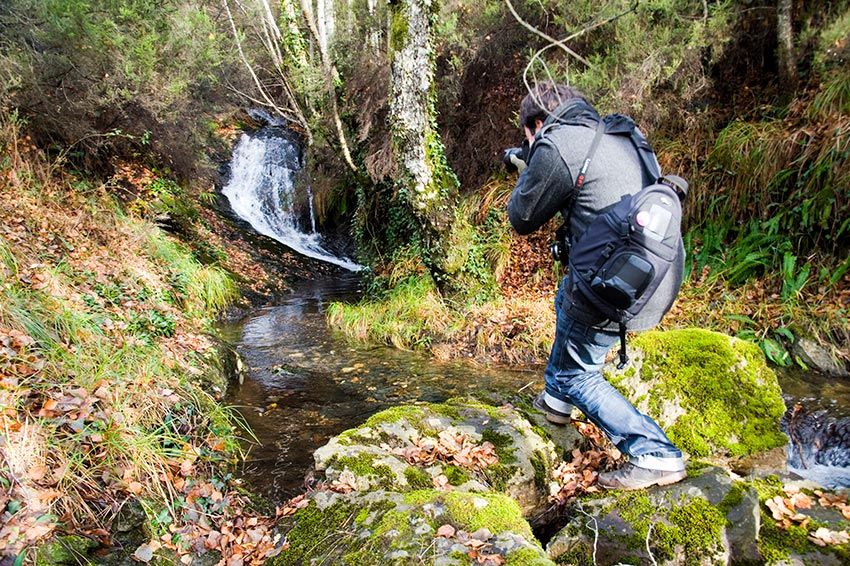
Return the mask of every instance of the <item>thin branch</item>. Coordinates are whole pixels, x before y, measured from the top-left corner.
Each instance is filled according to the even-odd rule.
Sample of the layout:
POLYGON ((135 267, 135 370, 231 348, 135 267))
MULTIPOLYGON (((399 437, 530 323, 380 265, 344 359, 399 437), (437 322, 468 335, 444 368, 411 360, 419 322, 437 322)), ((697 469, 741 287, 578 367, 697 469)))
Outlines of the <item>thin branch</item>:
POLYGON ((269 96, 264 88, 250 63, 245 55, 239 38, 239 34, 232 16, 227 0, 222 0, 231 28, 240 58, 248 70, 263 99, 266 101, 267 105, 283 115, 284 113, 274 101, 269 96))
POLYGON ((651 551, 649 542, 654 523, 650 523, 649 528, 648 526, 645 542, 646 550, 649 557, 652 562, 653 566, 658 566, 657 562, 651 551))
MULTIPOLYGON (((544 34, 520 18, 516 13, 509 0, 505 0, 517 20, 523 25, 528 28, 532 28, 532 31, 551 40, 549 44, 541 48, 533 55, 523 71, 523 81, 526 88, 529 93, 533 98, 537 106, 545 110, 548 115, 552 116, 551 112, 543 105, 537 94, 536 89, 532 89, 528 81, 528 73, 530 69, 533 71, 533 65, 538 59, 543 66, 550 81, 554 81, 548 67, 545 62, 541 57, 543 53, 553 47, 559 46, 563 47, 565 43, 619 19, 624 16, 635 11, 639 4, 640 0, 636 0, 631 4, 629 8, 619 13, 586 26, 559 41, 555 40, 544 34)), ((537 84, 536 77, 534 77, 535 86, 537 84)))
POLYGON ((592 561, 595 566, 597 566, 597 553, 599 534, 598 522, 596 518, 584 511, 581 501, 578 501, 578 511, 590 519, 585 525, 588 529, 593 531, 594 535, 592 561), (591 522, 592 520, 593 527, 591 527, 591 522))
POLYGON ((569 55, 584 63, 587 67, 592 67, 593 65, 563 43, 567 40, 558 40, 550 36, 544 32, 536 28, 526 21, 518 14, 510 0, 505 0, 506 3, 510 11, 518 23, 536 35, 565 51, 569 55))

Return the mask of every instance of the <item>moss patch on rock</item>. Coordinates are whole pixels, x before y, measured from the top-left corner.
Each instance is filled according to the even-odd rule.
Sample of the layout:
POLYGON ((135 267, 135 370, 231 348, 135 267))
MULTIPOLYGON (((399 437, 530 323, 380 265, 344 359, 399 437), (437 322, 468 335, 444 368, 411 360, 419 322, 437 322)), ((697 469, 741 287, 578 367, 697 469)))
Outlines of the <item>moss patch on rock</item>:
POLYGON ((556 448, 548 438, 541 436, 527 419, 510 406, 492 406, 473 399, 455 398, 439 404, 408 405, 395 407, 372 415, 362 426, 344 432, 314 452, 316 470, 324 472, 328 482, 340 480, 359 491, 381 488, 399 492, 434 487, 438 476, 445 475, 450 485, 465 491, 484 492, 490 490, 500 492, 516 499, 527 516, 531 516, 545 506, 553 470, 560 461, 556 448), (463 437, 465 446, 491 443, 498 459, 485 467, 464 467, 463 461, 453 461, 451 452, 428 456, 428 444, 449 442, 456 437, 463 437))
POLYGON ((688 453, 698 456, 719 455, 742 456, 784 445, 788 441, 778 425, 785 408, 775 374, 766 364, 763 353, 756 345, 718 333, 700 329, 647 332, 636 337, 632 343, 635 349, 634 366, 623 371, 609 371, 607 377, 642 410, 658 421, 675 443, 688 453))
POLYGON ((268 563, 274 566, 310 563, 314 559, 334 564, 399 564, 418 563, 417 557, 427 556, 429 561, 453 556, 461 539, 436 536, 436 528, 447 523, 459 531, 470 533, 486 528, 492 536, 487 540, 492 552, 501 554, 507 564, 550 565, 538 543, 534 539, 529 525, 523 518, 518 504, 510 498, 500 494, 474 494, 454 491, 416 490, 404 494, 376 491, 365 494, 352 493, 345 495, 322 492, 312 494, 310 504, 286 519, 285 532, 289 547, 268 563))

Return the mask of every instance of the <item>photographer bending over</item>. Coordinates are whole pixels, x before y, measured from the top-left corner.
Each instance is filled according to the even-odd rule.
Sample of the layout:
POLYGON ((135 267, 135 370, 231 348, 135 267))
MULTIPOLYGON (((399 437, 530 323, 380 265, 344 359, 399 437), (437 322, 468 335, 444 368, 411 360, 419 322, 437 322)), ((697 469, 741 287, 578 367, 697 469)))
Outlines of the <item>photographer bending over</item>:
MULTIPOLYGON (((572 246, 571 271, 562 281, 555 300, 556 335, 545 372, 545 390, 535 401, 535 407, 544 412, 551 422, 568 424, 573 406, 578 407, 630 460, 620 469, 599 474, 598 485, 610 489, 636 489, 678 482, 686 477, 682 454, 652 418, 641 413, 608 382, 600 372, 607 354, 619 337, 621 341, 621 362, 625 364, 625 319, 629 330, 645 330, 657 325, 675 301, 683 276, 684 250, 678 228, 681 212, 679 200, 687 190, 687 183, 671 176, 664 184, 677 190, 670 199, 663 194, 645 211, 627 215, 633 223, 630 229, 644 239, 640 245, 652 248, 654 240, 667 243, 671 251, 665 260, 627 257, 611 268, 607 258, 615 259, 623 239, 609 241, 601 252, 592 252, 594 269, 578 269, 572 260, 579 261, 577 243, 583 235, 600 240, 598 225, 591 222, 651 185, 658 187, 658 164, 647 143, 630 118, 617 115, 601 118, 582 95, 564 84, 541 83, 520 103, 520 120, 529 145, 505 151, 504 162, 521 170, 508 206, 509 221, 520 235, 535 231, 560 212, 565 220, 552 251, 563 264, 572 246), (612 301, 595 300, 586 289, 593 287, 612 301), (605 271, 617 271, 617 277, 605 278, 605 271), (676 232, 666 232, 672 218, 676 232), (587 273, 583 282, 574 272, 587 273), (675 208, 663 208, 676 199, 675 208)), ((582 242, 583 255, 587 256, 588 240, 582 242)))

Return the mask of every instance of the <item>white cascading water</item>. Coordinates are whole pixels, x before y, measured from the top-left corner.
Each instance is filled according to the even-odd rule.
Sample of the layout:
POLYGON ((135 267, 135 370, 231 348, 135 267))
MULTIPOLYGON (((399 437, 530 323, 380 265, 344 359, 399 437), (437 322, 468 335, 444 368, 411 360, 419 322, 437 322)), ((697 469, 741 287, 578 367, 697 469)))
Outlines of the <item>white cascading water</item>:
POLYGON ((233 212, 249 223, 257 232, 274 239, 302 255, 337 265, 352 271, 360 270, 362 266, 344 257, 337 257, 324 248, 322 237, 316 230, 311 190, 306 188, 310 217, 309 231, 302 230, 295 207, 297 201, 294 174, 300 167, 297 147, 290 141, 281 136, 243 134, 234 151, 231 163, 231 178, 222 191, 229 201, 233 212))

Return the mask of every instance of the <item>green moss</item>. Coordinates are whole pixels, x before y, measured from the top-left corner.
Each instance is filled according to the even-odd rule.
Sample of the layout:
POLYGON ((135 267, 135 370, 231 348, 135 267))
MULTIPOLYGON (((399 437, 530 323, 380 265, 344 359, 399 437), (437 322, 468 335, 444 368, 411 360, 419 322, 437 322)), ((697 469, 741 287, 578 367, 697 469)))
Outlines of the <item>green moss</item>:
POLYGON ((660 332, 649 332, 635 338, 634 344, 646 354, 641 373, 642 379, 655 379, 658 384, 649 403, 649 413, 659 420, 665 401, 679 403, 686 412, 667 428, 667 433, 674 442, 691 454, 704 457, 719 449, 734 455, 744 455, 784 445, 787 439, 778 426, 785 409, 776 377, 767 366, 761 350, 754 344, 702 329, 686 329, 660 332))
POLYGON ((555 563, 574 566, 594 566, 593 555, 593 548, 585 544, 578 544, 566 552, 556 557, 555 563))
POLYGON ((806 529, 795 525, 785 529, 778 528, 772 518, 762 511, 762 523, 759 533, 758 548, 761 556, 766 564, 774 564, 789 558, 792 551, 798 554, 803 554, 815 548, 807 539, 808 533, 806 529))
POLYGON ((429 409, 435 414, 449 418, 452 422, 456 422, 462 419, 460 412, 457 406, 452 404, 448 402, 430 404, 429 409))
POLYGON ((507 554, 505 562, 505 566, 542 566, 551 565, 551 561, 545 558, 537 551, 531 548, 523 547, 507 554))
POLYGON ((449 557, 457 561, 457 566, 469 566, 473 565, 471 557, 466 552, 454 551, 450 553, 449 557))
POLYGON ((756 490, 760 503, 778 495, 783 495, 783 484, 781 479, 775 475, 770 475, 763 478, 757 478, 748 481, 748 484, 756 490))
POLYGON ((492 419, 498 420, 504 417, 503 413, 500 411, 500 407, 486 403, 474 398, 466 397, 453 397, 440 404, 444 407, 454 406, 461 409, 465 408, 476 409, 484 412, 492 419))
POLYGON ((743 501, 745 495, 748 490, 747 486, 742 482, 733 482, 730 490, 723 499, 717 506, 718 511, 727 516, 729 512, 743 501))
POLYGON ((89 561, 86 557, 89 551, 98 546, 97 542, 81 536, 71 535, 59 536, 37 547, 35 554, 35 562, 36 566, 49 566, 69 564, 77 564, 88 563, 89 561))
MULTIPOLYGON (((400 541, 414 541, 409 514, 398 510, 389 510, 384 513, 373 529, 370 536, 364 541, 358 541, 350 545, 354 550, 345 554, 342 559, 344 563, 353 565, 368 564, 378 564, 386 561, 387 548, 391 551, 400 548, 400 541)), ((312 555, 307 558, 312 558, 320 555, 312 555)))
POLYGON ((351 521, 353 517, 358 516, 361 510, 345 502, 339 502, 321 511, 312 501, 308 506, 297 511, 291 520, 292 528, 286 533, 286 539, 289 546, 287 550, 269 562, 270 566, 278 566, 299 565, 305 563, 310 557, 327 555, 332 548, 341 545, 341 539, 352 537, 348 532, 340 530, 340 526, 346 524, 351 521))
POLYGON ((413 405, 400 405, 402 406, 393 407, 377 413, 368 418, 363 426, 375 428, 382 424, 386 424, 395 423, 404 420, 415 427, 420 424, 425 416, 425 411, 422 407, 413 405))
POLYGON ((412 489, 427 489, 433 487, 433 481, 430 475, 422 469, 412 466, 405 469, 404 475, 409 485, 412 489))
POLYGON ((396 482, 396 477, 389 466, 382 464, 375 464, 375 460, 376 456, 372 454, 362 453, 356 456, 350 457, 345 456, 339 457, 334 457, 329 463, 330 466, 341 470, 347 468, 357 476, 371 478, 377 479, 377 484, 386 487, 390 487, 396 482))
MULTIPOLYGON (((718 552, 722 547, 723 530, 726 524, 726 516, 704 499, 697 497, 683 505, 674 507, 671 511, 669 518, 673 526, 668 529, 662 529, 669 535, 667 539, 671 545, 671 551, 676 547, 683 547, 685 555, 685 564, 695 566, 701 563, 700 559, 718 552)), ((658 538, 664 539, 663 535, 658 538)))
POLYGON ((713 554, 721 548, 721 538, 726 522, 725 514, 700 497, 694 497, 686 501, 670 502, 670 511, 665 521, 659 520, 657 513, 662 506, 656 505, 645 492, 629 492, 618 495, 615 503, 607 508, 605 514, 615 507, 621 517, 631 528, 633 532, 625 542, 628 548, 637 550, 645 547, 646 536, 651 524, 653 530, 650 539, 650 544, 657 558, 672 559, 677 553, 678 548, 683 549, 687 564, 699 564, 700 558, 713 554))
POLYGON ((534 540, 529 524, 524 519, 520 508, 517 502, 511 498, 501 494, 473 494, 458 492, 448 492, 442 497, 453 523, 467 531, 472 532, 485 527, 495 534, 507 531, 522 535, 528 540, 534 540))
POLYGON ((532 425, 531 427, 534 433, 541 437, 542 439, 546 440, 550 440, 551 438, 548 432, 543 427, 536 425, 532 425))
POLYGON ((507 487, 508 483, 515 475, 518 469, 518 467, 514 465, 505 465, 501 463, 496 463, 486 468, 483 472, 492 489, 496 491, 504 491, 507 487))
POLYGON ((513 441, 512 437, 507 434, 502 434, 491 428, 487 428, 482 433, 482 442, 489 442, 493 444, 500 463, 506 465, 511 464, 516 462, 516 458, 514 454, 513 441))
POLYGON ((391 14, 390 31, 390 49, 393 51, 403 48, 408 39, 409 27, 407 17, 400 4, 396 4, 392 10, 391 14))
POLYGON ((534 482, 537 487, 541 489, 545 489, 548 483, 547 472, 547 466, 545 456, 539 451, 535 451, 530 458, 530 462, 534 470, 534 482))
POLYGON ((443 472, 448 479, 450 484, 456 486, 462 485, 471 479, 469 473, 463 468, 453 465, 447 465, 443 468, 443 472))

